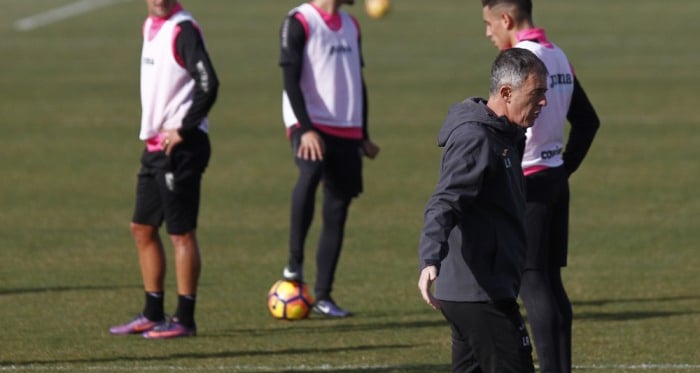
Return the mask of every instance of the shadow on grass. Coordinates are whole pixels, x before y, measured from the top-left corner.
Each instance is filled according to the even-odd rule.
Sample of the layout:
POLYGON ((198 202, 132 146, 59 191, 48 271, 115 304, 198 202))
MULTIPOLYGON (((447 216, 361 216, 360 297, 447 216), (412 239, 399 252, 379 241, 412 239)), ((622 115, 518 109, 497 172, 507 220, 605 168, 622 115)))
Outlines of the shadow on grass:
POLYGON ((305 320, 292 322, 280 322, 289 325, 275 326, 264 328, 254 328, 223 330, 219 333, 213 332, 207 334, 208 337, 230 337, 236 335, 256 336, 275 335, 282 333, 296 333, 305 334, 312 333, 317 334, 328 333, 370 331, 374 331, 396 329, 411 329, 441 327, 447 328, 448 324, 443 320, 419 321, 391 322, 369 322, 349 323, 345 318, 343 323, 334 323, 338 320, 328 319, 316 319, 309 321, 305 320), (305 324, 303 328, 297 327, 301 324, 305 324), (311 321, 315 325, 308 325, 311 321), (323 324, 319 326, 319 322, 323 324))
POLYGON ((574 313, 574 319, 577 320, 611 321, 620 321, 637 320, 655 318, 663 318, 696 314, 700 313, 700 312, 682 311, 633 311, 613 312, 586 312, 574 313))
POLYGON ((605 299, 594 300, 578 301, 572 301, 573 306, 602 306, 610 304, 631 303, 643 303, 666 302, 671 302, 693 300, 700 300, 700 295, 683 295, 681 296, 658 297, 654 298, 627 298, 605 299))
MULTIPOLYGON (((176 353, 160 356, 139 357, 135 356, 120 356, 79 359, 18 361, 0 361, 0 370, 4 367, 10 367, 17 369, 28 367, 75 364, 76 365, 91 365, 126 362, 125 363, 171 362, 178 359, 195 360, 220 359, 243 357, 294 355, 340 353, 388 349, 406 349, 416 347, 408 344, 388 344, 384 345, 365 345, 342 347, 316 348, 297 348, 273 350, 238 350, 224 351, 213 353, 176 353)), ((444 365, 412 365, 410 366, 383 366, 358 369, 342 370, 344 372, 364 371, 383 372, 399 371, 406 372, 420 372, 443 371, 448 367, 444 365)), ((304 371, 310 371, 305 366, 304 371)), ((283 370, 290 372, 295 370, 283 370)))
POLYGON ((103 291, 108 290, 131 289, 131 288, 136 289, 142 288, 142 285, 133 284, 135 285, 123 285, 101 286, 90 285, 82 286, 51 286, 27 288, 7 289, 0 289, 0 296, 7 295, 15 295, 39 293, 53 293, 79 291, 103 291))
MULTIPOLYGON (((579 320, 608 321, 617 321, 636 320, 656 318, 665 318, 678 316, 691 315, 700 313, 699 311, 689 311, 685 310, 677 311, 667 311, 631 309, 622 311, 617 310, 608 312, 602 311, 590 311, 574 312, 574 319, 579 320)), ((700 296, 695 296, 686 295, 682 296, 674 296, 650 298, 629 298, 607 299, 580 301, 572 301, 573 307, 603 307, 616 304, 632 304, 655 303, 669 303, 685 301, 695 301, 700 300, 700 296)))

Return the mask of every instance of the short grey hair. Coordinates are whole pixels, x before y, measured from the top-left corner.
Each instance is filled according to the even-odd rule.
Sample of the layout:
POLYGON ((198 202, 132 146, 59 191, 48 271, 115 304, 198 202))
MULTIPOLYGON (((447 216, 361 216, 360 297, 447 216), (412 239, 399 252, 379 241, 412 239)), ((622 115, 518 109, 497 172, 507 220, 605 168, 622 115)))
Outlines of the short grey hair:
POLYGON ((490 84, 490 94, 496 94, 500 88, 505 85, 510 85, 515 89, 519 88, 531 73, 537 74, 541 76, 546 80, 548 74, 546 66, 535 54, 528 50, 520 48, 510 48, 499 53, 492 66, 490 84))

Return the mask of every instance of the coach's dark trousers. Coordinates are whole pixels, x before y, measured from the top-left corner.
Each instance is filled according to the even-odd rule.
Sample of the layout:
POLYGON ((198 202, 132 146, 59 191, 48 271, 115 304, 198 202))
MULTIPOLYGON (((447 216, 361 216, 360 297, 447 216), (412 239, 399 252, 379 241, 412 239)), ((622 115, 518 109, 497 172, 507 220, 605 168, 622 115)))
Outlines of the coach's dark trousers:
POLYGON ((519 311, 519 307, 514 299, 494 302, 455 302, 441 301, 441 311, 451 326, 452 334, 452 371, 458 373, 534 373, 531 343, 523 319, 519 311))

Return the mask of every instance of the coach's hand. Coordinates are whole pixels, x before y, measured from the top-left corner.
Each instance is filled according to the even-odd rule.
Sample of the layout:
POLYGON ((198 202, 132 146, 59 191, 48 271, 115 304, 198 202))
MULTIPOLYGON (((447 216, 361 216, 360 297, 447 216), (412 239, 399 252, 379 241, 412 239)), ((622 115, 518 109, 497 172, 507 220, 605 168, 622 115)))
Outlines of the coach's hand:
POLYGON ((323 160, 324 152, 324 147, 323 140, 317 132, 313 130, 309 130, 301 135, 299 149, 298 147, 297 156, 298 157, 304 160, 319 161, 323 160))
POLYGON ((435 309, 439 309, 440 307, 439 301, 433 297, 431 288, 434 281, 437 277, 438 272, 435 266, 431 265, 426 267, 421 271, 418 283, 419 288, 422 296, 426 303, 435 309))

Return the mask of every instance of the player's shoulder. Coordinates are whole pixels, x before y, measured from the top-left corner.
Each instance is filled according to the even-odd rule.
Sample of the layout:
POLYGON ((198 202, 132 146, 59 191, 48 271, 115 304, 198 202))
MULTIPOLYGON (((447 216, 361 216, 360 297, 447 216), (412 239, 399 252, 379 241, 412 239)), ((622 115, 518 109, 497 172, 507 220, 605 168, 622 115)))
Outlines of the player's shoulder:
POLYGON ((359 21, 355 16, 349 13, 347 13, 348 16, 354 25, 359 35, 361 29, 359 21))
POLYGON ((195 21, 190 19, 186 19, 177 23, 177 27, 178 27, 182 30, 192 31, 199 30, 199 26, 194 22, 195 21))
POLYGON ((168 20, 168 22, 171 22, 179 25, 180 24, 184 22, 190 21, 191 22, 196 23, 195 20, 194 16, 189 12, 183 9, 182 9, 172 14, 168 20))
POLYGON ((286 39, 295 39, 304 40, 309 31, 309 27, 305 17, 302 13, 298 12, 289 12, 285 18, 281 27, 282 37, 286 39))
POLYGON ((301 22, 306 22, 307 15, 313 11, 313 6, 308 3, 305 3, 290 10, 287 14, 285 18, 290 20, 295 19, 301 22))
POLYGON ((177 24, 177 37, 178 41, 195 41, 203 38, 202 31, 197 23, 193 20, 183 20, 177 24))

